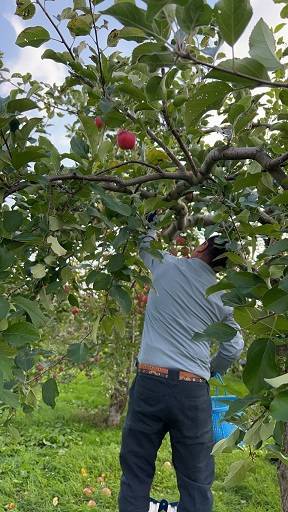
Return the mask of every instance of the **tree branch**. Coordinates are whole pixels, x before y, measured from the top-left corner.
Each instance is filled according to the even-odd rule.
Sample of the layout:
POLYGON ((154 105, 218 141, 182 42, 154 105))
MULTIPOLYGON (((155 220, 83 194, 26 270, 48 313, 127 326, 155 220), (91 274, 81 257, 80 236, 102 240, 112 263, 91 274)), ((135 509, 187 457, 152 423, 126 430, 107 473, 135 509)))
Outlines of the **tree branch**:
POLYGON ((65 46, 66 48, 73 60, 75 60, 75 56, 74 55, 59 29, 58 28, 56 24, 51 17, 44 6, 41 4, 40 0, 35 0, 37 4, 42 10, 53 26, 54 28, 57 32, 62 42, 65 46))
POLYGON ((101 53, 99 45, 97 29, 95 22, 94 15, 92 7, 92 3, 91 0, 89 0, 89 5, 92 18, 93 22, 94 29, 95 35, 95 39, 97 50, 99 63, 100 75, 100 80, 103 93, 104 98, 106 94, 105 89, 105 80, 102 65, 101 57, 101 53))
POLYGON ((148 168, 150 168, 156 171, 160 174, 163 174, 163 170, 158 166, 151 164, 145 162, 140 160, 129 160, 106 169, 102 170, 95 174, 95 176, 99 176, 106 173, 118 168, 120 168, 124 166, 132 164, 136 164, 144 166, 148 168))
POLYGON ((265 171, 269 172, 272 176, 284 189, 288 189, 288 177, 281 167, 281 165, 288 160, 288 152, 279 157, 273 159, 262 149, 255 147, 250 147, 238 148, 226 146, 222 148, 215 148, 210 151, 206 157, 200 169, 198 176, 198 183, 202 183, 210 173, 217 162, 223 160, 237 160, 239 161, 248 159, 257 161, 265 171))
POLYGON ((7 140, 2 129, 1 130, 1 136, 7 149, 9 155, 12 161, 12 154, 7 140))
POLYGON ((188 52, 184 53, 185 52, 176 51, 175 53, 181 58, 186 59, 184 60, 189 60, 195 64, 203 66, 213 70, 221 71, 234 76, 247 79, 257 83, 257 87, 283 88, 288 88, 288 82, 272 82, 268 80, 265 80, 255 77, 233 70, 224 68, 201 60, 195 57, 188 52))
POLYGON ((166 103, 167 102, 163 101, 163 109, 162 111, 164 119, 168 128, 171 132, 178 144, 180 148, 183 152, 185 156, 187 163, 193 172, 196 173, 197 169, 197 167, 187 147, 183 141, 177 129, 173 127, 172 123, 169 116, 166 103))
MULTIPOLYGON (((161 139, 159 139, 157 135, 149 128, 148 129, 147 127, 146 132, 150 138, 160 146, 165 152, 170 159, 176 166, 177 168, 183 172, 185 172, 185 167, 181 162, 176 156, 161 139)), ((130 119, 134 122, 138 122, 136 116, 127 110, 124 110, 123 113, 130 119)))

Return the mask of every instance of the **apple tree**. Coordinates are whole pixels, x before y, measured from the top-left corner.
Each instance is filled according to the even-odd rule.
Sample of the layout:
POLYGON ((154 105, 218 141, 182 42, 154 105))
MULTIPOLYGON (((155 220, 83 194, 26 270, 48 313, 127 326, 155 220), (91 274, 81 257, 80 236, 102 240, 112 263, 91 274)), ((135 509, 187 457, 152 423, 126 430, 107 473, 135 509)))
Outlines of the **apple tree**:
MULTIPOLYGON (((287 26, 287 1, 273 0, 283 5, 280 23, 271 29, 261 17, 248 35, 249 49, 245 58, 236 57, 234 46, 247 27, 253 13, 250 0, 218 0, 213 8, 204 0, 146 0, 139 7, 136 2, 119 0, 102 12, 97 10, 99 0, 71 0, 70 6, 58 13, 53 2, 16 0, 16 14, 28 24, 15 43, 20 47, 45 45, 42 56, 43 66, 48 58, 66 67, 67 74, 63 84, 51 86, 35 81, 31 75, 10 74, 1 60, 1 80, 11 83, 11 93, 0 103, 0 166, 1 222, 0 270, 1 274, 0 323, 1 378, 0 399, 5 408, 25 407, 29 393, 29 374, 42 349, 41 336, 49 319, 48 301, 56 305, 63 301, 64 286, 72 287, 67 301, 76 309, 82 294, 91 293, 95 302, 95 314, 85 340, 73 343, 64 356, 76 363, 88 356, 105 326, 130 323, 136 296, 151 281, 137 253, 137 241, 147 228, 145 214, 160 208, 159 239, 150 248, 155 257, 161 257, 159 249, 170 247, 175 237, 182 238, 181 254, 188 257, 201 232, 208 236, 218 231, 225 240, 230 265, 218 284, 206 293, 224 290, 223 301, 235 308, 235 317, 251 342, 243 377, 250 394, 233 404, 228 414, 240 425, 231 438, 217 447, 217 451, 236 449, 241 441, 250 446, 249 456, 231 468, 225 485, 232 485, 253 466, 256 450, 265 446, 266 452, 279 459, 278 468, 283 510, 288 511, 288 353, 286 336, 288 327, 287 227, 288 177, 285 168, 288 161, 287 130, 288 109, 287 52, 282 30, 287 26), (49 122, 62 115, 69 116, 66 128, 70 149, 61 154, 49 138, 49 122), (116 49, 121 40, 130 41, 133 48, 130 56, 116 49), (43 14, 46 27, 33 24, 35 12, 43 14), (111 18, 120 22, 120 29, 111 28, 111 18), (99 46, 100 36, 107 41, 105 49, 99 46), (81 279, 75 277, 75 266, 81 279)), ((234 336, 235 332, 222 323, 200 334, 216 341, 234 336)), ((44 383, 44 398, 54 404, 58 390, 54 378, 44 383)), ((117 351, 117 339, 115 335, 114 355, 117 351)))

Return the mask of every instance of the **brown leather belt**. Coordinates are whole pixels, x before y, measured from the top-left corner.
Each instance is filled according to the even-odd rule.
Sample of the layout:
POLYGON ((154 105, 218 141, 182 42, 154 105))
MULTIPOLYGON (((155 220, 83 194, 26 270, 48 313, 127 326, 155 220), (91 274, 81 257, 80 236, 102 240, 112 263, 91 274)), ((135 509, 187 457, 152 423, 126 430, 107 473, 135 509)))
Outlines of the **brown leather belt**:
MULTIPOLYGON (((147 374, 152 375, 160 376, 161 377, 168 378, 169 370, 168 368, 165 368, 152 365, 143 363, 138 363, 137 368, 138 368, 138 372, 147 374)), ((190 381, 191 382, 204 382, 207 381, 203 378, 191 372, 185 371, 183 370, 179 370, 178 375, 178 380, 190 381)))

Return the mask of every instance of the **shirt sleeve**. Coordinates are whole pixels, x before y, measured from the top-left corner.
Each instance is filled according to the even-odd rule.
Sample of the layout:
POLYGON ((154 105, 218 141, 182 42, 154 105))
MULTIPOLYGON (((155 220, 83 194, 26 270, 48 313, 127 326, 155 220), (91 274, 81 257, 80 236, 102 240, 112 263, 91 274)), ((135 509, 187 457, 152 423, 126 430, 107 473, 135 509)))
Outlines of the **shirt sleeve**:
MULTIPOLYGON (((139 256, 150 271, 153 272, 158 265, 161 264, 161 257, 155 256, 148 251, 150 247, 152 241, 157 239, 157 233, 155 229, 149 229, 146 235, 141 236, 139 239, 139 256)), ((161 251, 162 256, 164 257, 164 251, 161 251)))
POLYGON ((217 373, 224 374, 233 363, 235 361, 239 359, 244 347, 244 341, 240 330, 240 326, 235 322, 233 315, 233 308, 226 307, 226 315, 222 321, 232 327, 238 331, 234 338, 229 341, 224 342, 220 343, 220 347, 215 357, 211 361, 210 365, 211 373, 217 373))

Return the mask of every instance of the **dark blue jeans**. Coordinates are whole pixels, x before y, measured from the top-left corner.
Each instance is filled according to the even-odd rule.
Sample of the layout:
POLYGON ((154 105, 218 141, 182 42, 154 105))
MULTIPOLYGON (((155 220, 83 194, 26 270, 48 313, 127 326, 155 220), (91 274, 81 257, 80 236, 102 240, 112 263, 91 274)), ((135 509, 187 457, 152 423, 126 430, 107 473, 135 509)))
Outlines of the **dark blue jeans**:
POLYGON ((212 512, 212 500, 211 487, 214 477, 214 462, 211 452, 213 445, 213 439, 211 413, 211 402, 208 383, 181 381, 177 380, 178 370, 169 370, 169 378, 165 378, 144 374, 137 374, 130 389, 127 417, 123 428, 120 461, 122 472, 119 500, 119 512, 148 512, 150 491, 155 471, 155 462, 158 450, 167 432, 169 432, 172 451, 172 461, 175 469, 180 497, 178 512, 212 512))

